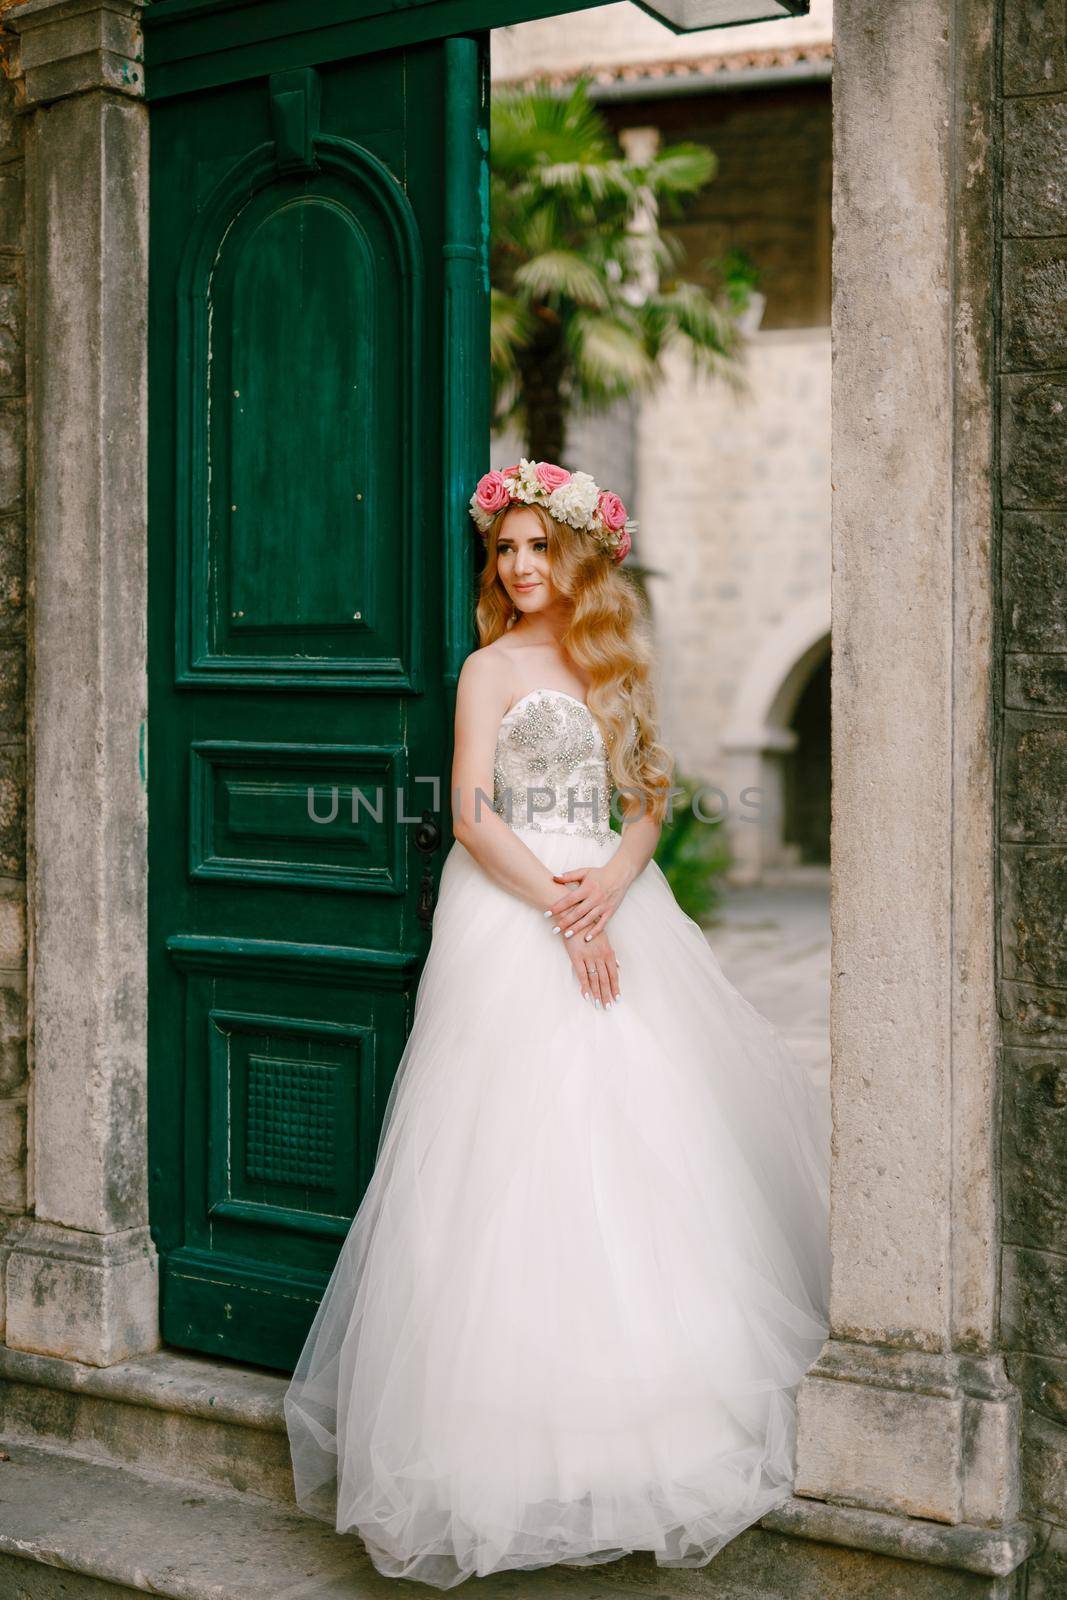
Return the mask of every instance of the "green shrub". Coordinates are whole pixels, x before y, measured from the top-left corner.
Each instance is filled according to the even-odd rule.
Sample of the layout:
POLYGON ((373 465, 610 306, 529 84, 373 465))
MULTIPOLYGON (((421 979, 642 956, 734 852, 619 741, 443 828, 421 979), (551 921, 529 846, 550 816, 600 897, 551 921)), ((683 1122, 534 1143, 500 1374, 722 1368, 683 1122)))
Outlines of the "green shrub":
MULTIPOLYGON (((671 821, 665 819, 654 859, 664 874, 682 910, 702 926, 709 922, 722 897, 722 880, 732 858, 721 819, 709 823, 693 812, 693 800, 701 786, 699 782, 676 772, 673 779, 675 789, 684 791, 675 797, 671 821)), ((715 808, 705 802, 703 809, 711 811, 715 808)))

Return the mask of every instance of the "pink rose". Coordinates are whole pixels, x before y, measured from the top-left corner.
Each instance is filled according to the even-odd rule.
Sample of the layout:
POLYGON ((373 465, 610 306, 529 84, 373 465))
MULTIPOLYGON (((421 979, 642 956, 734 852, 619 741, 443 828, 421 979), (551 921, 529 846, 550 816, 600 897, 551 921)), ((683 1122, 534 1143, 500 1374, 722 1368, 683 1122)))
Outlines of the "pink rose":
POLYGON ((616 494, 602 490, 598 499, 598 508, 603 525, 612 532, 616 532, 624 527, 628 515, 626 507, 616 494))
POLYGON ((624 529, 619 542, 614 553, 613 560, 615 564, 621 563, 629 553, 632 547, 632 541, 630 533, 624 529))
POLYGON ((487 473, 479 480, 475 492, 476 502, 479 508, 488 515, 493 515, 510 503, 510 491, 501 472, 493 470, 487 473))
POLYGON ((536 465, 535 472, 538 482, 546 494, 550 494, 555 490, 570 481, 571 473, 557 465, 549 462, 541 462, 536 465))

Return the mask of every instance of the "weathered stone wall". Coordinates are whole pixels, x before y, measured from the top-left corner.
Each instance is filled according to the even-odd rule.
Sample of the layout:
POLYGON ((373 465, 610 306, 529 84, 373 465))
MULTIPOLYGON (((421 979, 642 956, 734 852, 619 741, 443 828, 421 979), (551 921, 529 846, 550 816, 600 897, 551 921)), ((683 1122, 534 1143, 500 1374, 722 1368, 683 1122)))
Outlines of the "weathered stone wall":
POLYGON ((26 745, 25 732, 26 625, 25 620, 25 325, 23 120, 14 106, 14 85, 0 73, 0 1233, 10 1216, 26 1209, 26 1155, 27 1072, 26 1055, 25 838, 26 745))
MULTIPOLYGON (((729 791, 734 777, 722 742, 735 718, 738 700, 770 636, 787 624, 791 611, 821 595, 828 625, 830 609, 830 344, 828 328, 757 334, 748 343, 743 368, 746 388, 737 394, 724 384, 693 378, 683 357, 671 358, 669 382, 639 411, 638 442, 642 559, 660 574, 649 582, 658 628, 666 741, 685 771, 729 791)), ((781 685, 767 685, 768 704, 781 685)))
POLYGON ((1005 0, 1003 24, 1004 158, 1001 239, 1000 439, 1002 700, 999 710, 999 991, 1004 1043, 1002 1065, 1003 1331, 1011 1372, 1025 1399, 1023 1473, 1026 1512, 1049 1530, 1049 1545, 1031 1562, 1030 1600, 1067 1594, 1067 273, 1067 7, 1064 0, 1005 0))
POLYGON ((758 288, 766 296, 763 329, 829 327, 831 291, 831 191, 832 155, 830 86, 829 82, 770 84, 758 90, 664 97, 603 104, 602 109, 617 132, 636 125, 656 126, 664 144, 690 140, 711 149, 717 160, 716 177, 686 204, 684 217, 668 225, 685 249, 683 273, 697 281, 712 281, 704 265, 736 249, 744 252, 759 272, 758 288))

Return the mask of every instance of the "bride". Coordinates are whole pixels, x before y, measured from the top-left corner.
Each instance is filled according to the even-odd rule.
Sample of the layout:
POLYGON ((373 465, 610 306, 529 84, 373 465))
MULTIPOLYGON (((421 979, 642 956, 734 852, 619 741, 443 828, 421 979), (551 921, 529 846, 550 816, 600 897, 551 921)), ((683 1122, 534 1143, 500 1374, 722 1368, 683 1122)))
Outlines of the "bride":
POLYGON ((681 910, 653 857, 668 797, 671 760, 657 740, 647 625, 637 591, 618 565, 631 545, 625 506, 585 474, 529 461, 480 479, 470 509, 487 551, 476 612, 480 645, 464 662, 457 688, 452 803, 455 841, 447 855, 410 1032, 386 1107, 376 1164, 284 1397, 297 1501, 308 1512, 360 1537, 380 1573, 450 1588, 470 1575, 563 1562, 585 1566, 647 1549, 661 1566, 698 1566, 792 1492, 796 1386, 828 1335, 828 1117, 820 1095, 775 1029, 727 981, 699 926, 681 910))

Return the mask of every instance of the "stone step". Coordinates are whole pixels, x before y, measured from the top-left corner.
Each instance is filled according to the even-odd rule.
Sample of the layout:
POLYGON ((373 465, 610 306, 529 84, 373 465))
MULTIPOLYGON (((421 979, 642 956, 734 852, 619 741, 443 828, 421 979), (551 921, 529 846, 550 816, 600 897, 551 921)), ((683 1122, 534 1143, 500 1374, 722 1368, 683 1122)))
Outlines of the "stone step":
MULTIPOLYGON (((0 1595, 20 1600, 125 1600, 140 1593, 175 1600, 426 1600, 438 1591, 420 1583, 381 1577, 356 1538, 338 1535, 327 1525, 265 1499, 218 1488, 192 1486, 118 1466, 13 1442, 0 1466, 0 1595)), ((706 1592, 706 1573, 656 1569, 650 1558, 635 1556, 598 1569, 553 1568, 488 1576, 477 1581, 478 1600, 608 1600, 612 1595, 664 1600, 706 1592)), ((771 1600, 771 1592, 730 1585, 714 1590, 724 1600, 771 1600)))
MULTIPOLYGON (((0 1347, 0 1437, 11 1459, 0 1459, 0 1600, 119 1600, 136 1592, 193 1600, 423 1600, 437 1592, 425 1585, 380 1578, 358 1540, 302 1514, 294 1504, 282 1402, 288 1379, 273 1372, 167 1350, 102 1369, 0 1347)), ((1016 1596, 1013 1574, 1031 1546, 1033 1530, 1022 1522, 999 1528, 956 1527, 792 1497, 736 1538, 703 1569, 660 1569, 647 1551, 599 1567, 496 1574, 476 1582, 478 1600, 603 1600, 611 1594, 666 1600, 692 1595, 717 1600, 859 1600, 1004 1600, 1016 1596)))
POLYGON ((293 1502, 291 1467, 282 1403, 288 1379, 269 1371, 167 1350, 102 1368, 0 1347, 0 1438, 183 1480, 187 1482, 254 1493, 290 1506, 293 1502))

